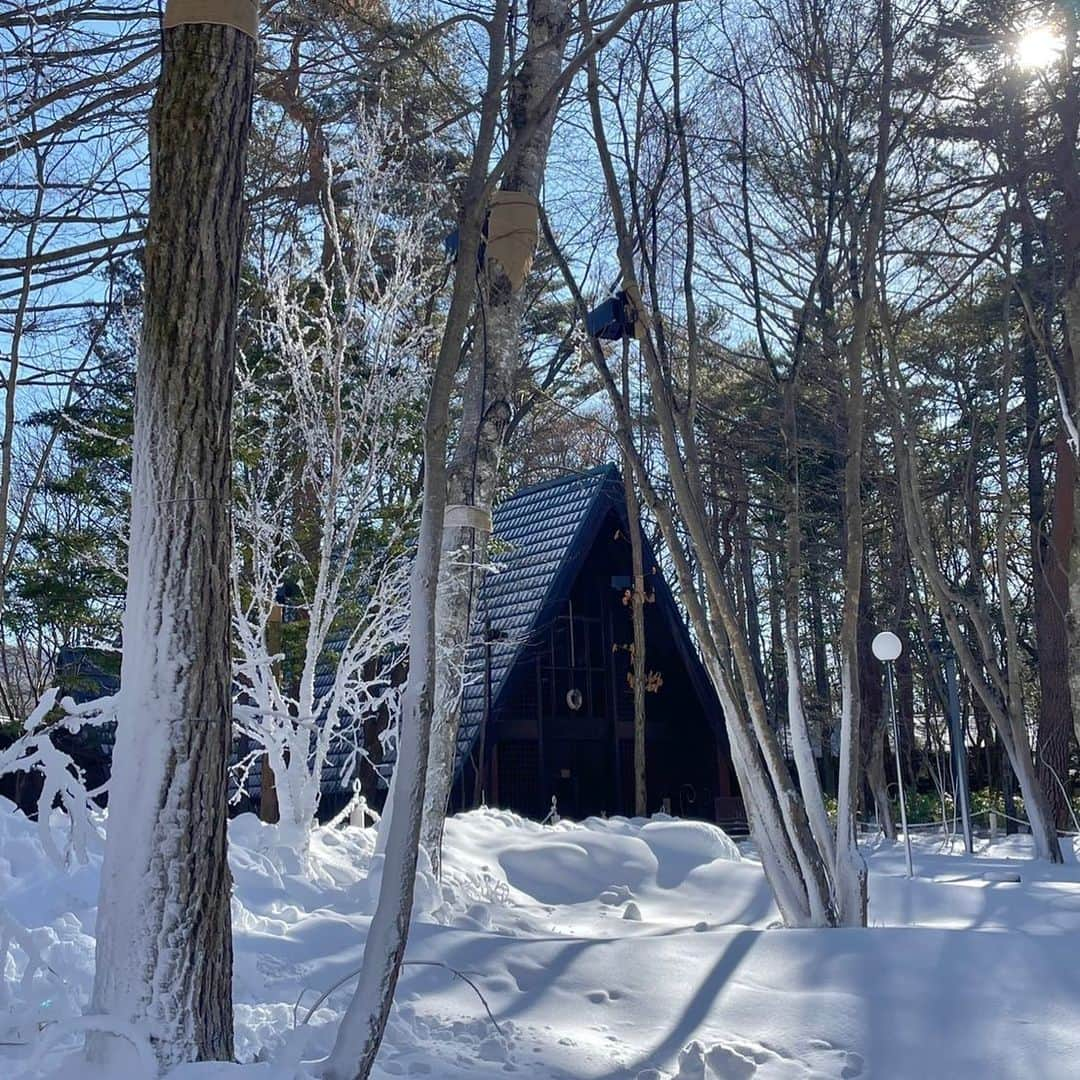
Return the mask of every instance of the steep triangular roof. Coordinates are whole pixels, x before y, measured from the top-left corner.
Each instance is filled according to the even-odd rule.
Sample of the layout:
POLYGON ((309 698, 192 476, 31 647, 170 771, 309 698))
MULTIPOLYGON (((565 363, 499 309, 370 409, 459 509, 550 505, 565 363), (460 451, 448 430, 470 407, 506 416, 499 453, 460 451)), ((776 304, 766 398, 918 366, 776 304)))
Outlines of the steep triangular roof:
POLYGON ((466 669, 456 766, 459 770, 478 736, 483 719, 485 687, 483 637, 484 622, 489 619, 493 637, 501 638, 492 647, 491 700, 497 702, 516 660, 537 629, 545 625, 574 580, 606 512, 623 500, 621 479, 615 465, 604 465, 583 473, 562 477, 519 490, 496 508, 493 518, 493 541, 489 559, 492 566, 482 584, 466 669))
MULTIPOLYGON (((566 599, 608 513, 613 510, 627 522, 625 494, 619 468, 610 464, 522 489, 502 503, 495 511, 493 525, 494 540, 490 560, 495 569, 486 574, 479 599, 468 657, 455 769, 460 770, 478 737, 484 716, 484 667, 483 626, 486 617, 497 640, 492 647, 491 700, 496 708, 521 651, 552 621, 566 599)), ((719 704, 679 610, 661 574, 652 576, 659 603, 700 699, 714 707, 707 709, 724 744, 726 740, 719 704)), ((656 565, 651 550, 646 550, 646 564, 656 565)))

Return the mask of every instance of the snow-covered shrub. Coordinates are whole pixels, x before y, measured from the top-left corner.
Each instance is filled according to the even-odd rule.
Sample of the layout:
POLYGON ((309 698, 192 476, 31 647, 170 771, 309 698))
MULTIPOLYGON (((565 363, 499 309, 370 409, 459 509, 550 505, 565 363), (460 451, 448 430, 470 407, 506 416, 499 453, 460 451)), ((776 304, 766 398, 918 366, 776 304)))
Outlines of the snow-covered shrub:
POLYGON ((114 698, 107 697, 80 704, 67 697, 58 702, 59 689, 53 688, 46 692, 24 724, 24 733, 0 754, 0 776, 17 771, 38 773, 43 781, 37 808, 37 824, 43 849, 59 866, 68 866, 72 860, 85 864, 89 840, 100 835, 101 810, 93 798, 105 789, 92 792, 87 789, 84 771, 53 739, 60 733, 77 734, 83 727, 104 725, 114 720, 114 698), (59 818, 51 812, 57 805, 66 813, 59 818), (58 827, 65 835, 58 845, 56 833, 58 827))

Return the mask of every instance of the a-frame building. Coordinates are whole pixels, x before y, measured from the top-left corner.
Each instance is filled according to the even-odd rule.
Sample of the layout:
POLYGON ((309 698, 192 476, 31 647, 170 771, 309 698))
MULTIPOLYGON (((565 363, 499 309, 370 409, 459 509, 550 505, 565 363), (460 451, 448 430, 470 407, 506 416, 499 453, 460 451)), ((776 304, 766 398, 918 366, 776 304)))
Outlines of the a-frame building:
MULTIPOLYGON (((479 799, 535 817, 545 817, 554 795, 561 816, 633 812, 633 696, 630 648, 633 638, 630 598, 632 561, 623 484, 616 466, 608 465, 520 490, 496 508, 490 571, 481 590, 468 659, 458 750, 458 770, 452 808, 474 806, 479 799)), ((730 823, 742 818, 721 707, 678 608, 646 541, 646 745, 648 809, 730 823)))

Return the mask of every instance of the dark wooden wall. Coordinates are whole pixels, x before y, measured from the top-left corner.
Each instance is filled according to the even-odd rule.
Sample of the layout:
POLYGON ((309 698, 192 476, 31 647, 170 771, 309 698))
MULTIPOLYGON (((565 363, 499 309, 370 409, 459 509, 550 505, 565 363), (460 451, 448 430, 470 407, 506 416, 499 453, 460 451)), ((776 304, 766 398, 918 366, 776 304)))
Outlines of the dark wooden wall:
MULTIPOLYGON (((593 814, 633 813, 633 692, 628 680, 632 634, 630 606, 623 601, 630 579, 630 546, 613 511, 606 520, 574 583, 522 654, 494 710, 486 742, 484 788, 489 804, 507 807, 532 817, 544 817, 555 794, 560 815, 578 818, 593 814), (566 700, 569 690, 580 691, 582 706, 575 711, 566 700)), ((659 596, 645 607, 647 671, 659 673, 663 683, 646 697, 646 750, 649 811, 659 810, 666 799, 673 814, 714 820, 716 798, 733 795, 730 764, 697 689, 680 648, 672 617, 659 596)), ((467 775, 459 790, 466 805, 473 780, 467 775)))

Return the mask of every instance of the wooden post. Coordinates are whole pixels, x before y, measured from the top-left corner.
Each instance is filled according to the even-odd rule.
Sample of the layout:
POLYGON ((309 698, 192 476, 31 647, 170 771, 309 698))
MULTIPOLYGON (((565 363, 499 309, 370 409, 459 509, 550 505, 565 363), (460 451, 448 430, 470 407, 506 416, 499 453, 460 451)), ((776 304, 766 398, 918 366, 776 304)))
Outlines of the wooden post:
POLYGON ((645 816, 647 812, 646 765, 646 715, 645 698, 646 668, 644 612, 645 595, 643 551, 639 514, 639 506, 629 462, 624 455, 623 466, 623 481, 628 518, 628 526, 632 557, 631 609, 633 632, 633 645, 632 662, 634 705, 634 811, 637 816, 645 816))
POLYGON ((542 671, 542 660, 539 651, 536 656, 537 722, 539 790, 543 801, 545 794, 546 775, 543 714, 544 709, 543 698, 542 671))

